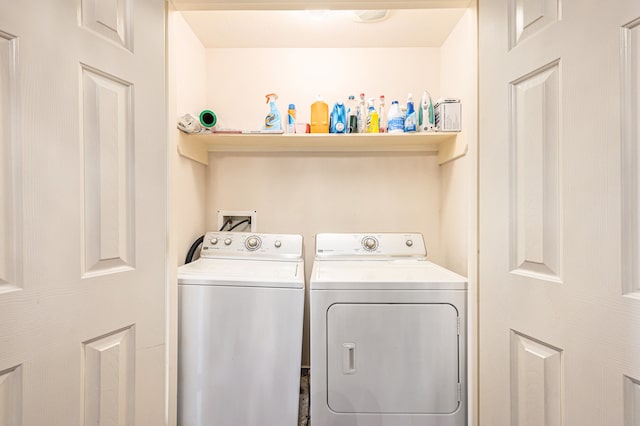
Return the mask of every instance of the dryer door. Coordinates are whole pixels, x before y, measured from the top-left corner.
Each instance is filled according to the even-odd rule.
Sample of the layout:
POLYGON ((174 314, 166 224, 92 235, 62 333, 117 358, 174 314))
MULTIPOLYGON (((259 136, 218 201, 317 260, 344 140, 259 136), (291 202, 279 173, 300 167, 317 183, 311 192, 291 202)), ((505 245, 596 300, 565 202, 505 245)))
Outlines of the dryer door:
POLYGON ((447 414, 455 412, 459 405, 459 354, 458 311, 452 304, 333 304, 327 312, 327 369, 328 405, 333 411, 341 413, 390 413, 447 414))

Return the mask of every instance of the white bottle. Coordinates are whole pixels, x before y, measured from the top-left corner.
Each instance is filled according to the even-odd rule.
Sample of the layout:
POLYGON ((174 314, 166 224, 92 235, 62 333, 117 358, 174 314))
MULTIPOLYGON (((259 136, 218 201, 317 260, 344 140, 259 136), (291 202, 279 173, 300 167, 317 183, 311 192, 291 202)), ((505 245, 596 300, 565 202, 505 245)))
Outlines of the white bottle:
POLYGON ((380 95, 380 103, 378 112, 379 120, 379 132, 382 133, 386 133, 388 130, 388 123, 387 116, 385 113, 385 99, 384 95, 380 95))
POLYGON ((397 100, 394 100, 389 110, 388 117, 388 133, 404 133, 404 115, 400 108, 397 100))

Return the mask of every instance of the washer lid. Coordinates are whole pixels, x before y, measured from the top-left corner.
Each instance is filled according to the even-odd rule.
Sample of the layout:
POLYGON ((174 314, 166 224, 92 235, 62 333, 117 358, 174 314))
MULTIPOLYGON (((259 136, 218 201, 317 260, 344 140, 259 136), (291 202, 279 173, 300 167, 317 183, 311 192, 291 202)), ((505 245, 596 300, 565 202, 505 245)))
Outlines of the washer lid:
POLYGON ((213 259, 201 258, 193 262, 182 266, 178 268, 178 285, 236 286, 251 287, 288 288, 304 288, 304 262, 251 260, 225 259, 213 259))
POLYGON ((392 290, 409 289, 425 289, 446 290, 457 289, 462 290, 467 289, 467 279, 457 274, 431 262, 423 260, 378 260, 346 261, 316 261, 313 266, 310 285, 311 290, 320 289, 388 289, 392 290))

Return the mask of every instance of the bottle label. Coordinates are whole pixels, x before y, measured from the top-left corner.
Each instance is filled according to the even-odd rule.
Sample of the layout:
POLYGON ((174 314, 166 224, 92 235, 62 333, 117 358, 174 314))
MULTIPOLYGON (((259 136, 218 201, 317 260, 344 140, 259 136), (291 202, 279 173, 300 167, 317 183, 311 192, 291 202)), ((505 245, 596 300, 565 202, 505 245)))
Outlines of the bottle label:
POLYGON ((397 116, 390 119, 388 123, 388 130, 389 132, 396 131, 404 131, 404 121, 402 117, 401 116, 397 116))
POLYGON ((417 129, 416 116, 414 111, 413 113, 407 114, 407 117, 404 124, 404 128, 405 132, 415 132, 417 129))
POLYGON ((266 116, 265 121, 265 126, 267 129, 272 128, 273 128, 276 123, 276 115, 272 113, 270 113, 266 116))

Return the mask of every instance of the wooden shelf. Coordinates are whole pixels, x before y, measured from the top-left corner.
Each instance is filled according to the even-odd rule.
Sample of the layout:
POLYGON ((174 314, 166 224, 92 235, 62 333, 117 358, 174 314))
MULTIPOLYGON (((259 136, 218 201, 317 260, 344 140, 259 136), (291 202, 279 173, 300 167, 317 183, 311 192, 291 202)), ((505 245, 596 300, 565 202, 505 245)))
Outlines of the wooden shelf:
POLYGON ((438 152, 440 165, 466 155, 467 145, 463 134, 457 132, 394 134, 237 134, 193 134, 189 135, 178 131, 178 150, 181 155, 208 166, 208 152, 364 152, 438 152))

